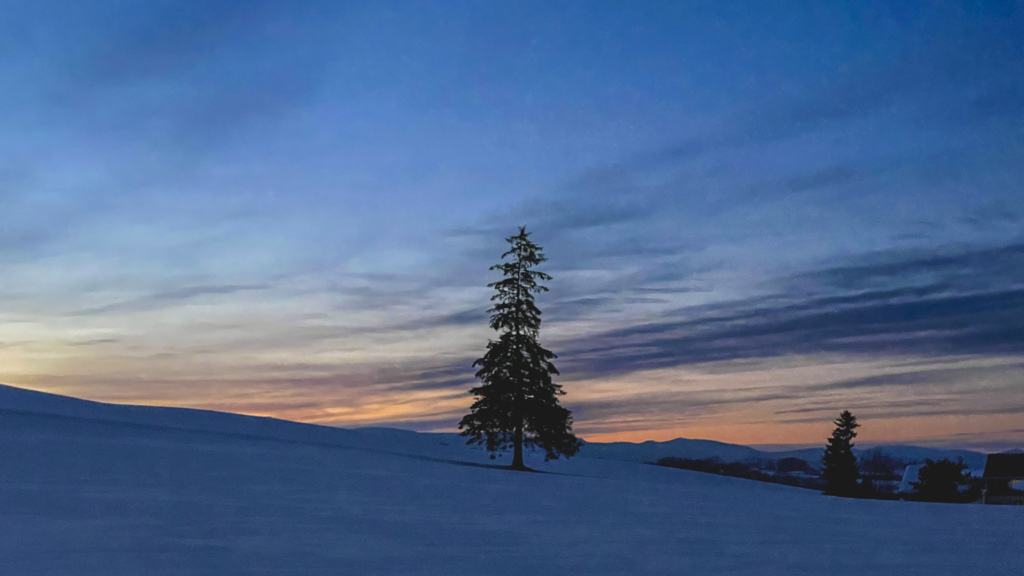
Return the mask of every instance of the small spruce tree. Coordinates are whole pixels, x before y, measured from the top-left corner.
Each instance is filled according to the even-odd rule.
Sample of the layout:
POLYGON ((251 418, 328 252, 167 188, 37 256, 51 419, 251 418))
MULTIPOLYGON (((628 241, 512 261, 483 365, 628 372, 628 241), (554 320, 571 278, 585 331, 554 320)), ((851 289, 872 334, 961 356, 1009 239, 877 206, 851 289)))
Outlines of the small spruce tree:
POLYGON ((857 460, 852 451, 853 445, 852 441, 857 435, 855 429, 860 426, 853 415, 848 411, 843 411, 834 422, 836 427, 828 441, 822 461, 823 465, 823 476, 826 485, 825 493, 831 495, 851 497, 857 492, 859 474, 857 460))
POLYGON ((507 238, 511 248, 502 255, 503 262, 490 268, 502 272, 504 279, 487 285, 497 291, 490 299, 495 303, 489 310, 491 327, 500 333, 498 340, 488 341, 486 354, 472 365, 479 368, 476 375, 484 384, 469 390, 476 398, 470 413, 461 420, 459 427, 469 443, 484 444, 491 453, 513 447, 512 469, 526 470, 523 459, 523 447, 538 446, 546 452, 546 459, 573 456, 579 449, 582 443, 572 434, 572 413, 559 404, 558 397, 564 393, 561 386, 552 382, 552 375, 560 374, 551 361, 557 356, 537 343, 542 314, 534 302, 534 294, 548 290, 537 280, 551 280, 550 276, 533 268, 546 260, 541 247, 530 241, 524 226, 517 235, 507 238))

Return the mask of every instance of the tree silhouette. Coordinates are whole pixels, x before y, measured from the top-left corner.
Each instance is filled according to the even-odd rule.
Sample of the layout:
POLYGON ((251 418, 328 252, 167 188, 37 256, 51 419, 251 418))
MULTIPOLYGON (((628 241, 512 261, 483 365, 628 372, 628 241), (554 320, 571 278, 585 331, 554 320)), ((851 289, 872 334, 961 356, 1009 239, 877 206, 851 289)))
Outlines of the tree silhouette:
POLYGON ((487 285, 497 291, 490 299, 495 303, 489 310, 491 328, 501 333, 497 341, 489 340, 485 355, 472 364, 480 370, 475 374, 484 384, 469 390, 476 398, 470 413, 461 420, 459 427, 463 436, 469 437, 468 443, 484 444, 492 452, 506 449, 511 445, 514 450, 512 469, 526 470, 523 460, 523 446, 538 446, 545 450, 546 459, 573 456, 582 444, 571 432, 572 417, 570 412, 559 404, 557 397, 564 394, 560 385, 553 383, 551 377, 559 373, 551 361, 557 356, 537 343, 542 314, 534 302, 534 294, 548 290, 537 280, 551 280, 549 275, 532 269, 546 260, 541 248, 529 240, 525 227, 520 227, 518 235, 506 238, 511 248, 501 256, 503 261, 489 269, 502 271, 504 279, 487 285))
POLYGON ((913 483, 917 499, 933 502, 962 502, 965 498, 961 491, 961 487, 969 487, 971 483, 971 478, 966 466, 960 457, 955 461, 946 458, 935 462, 927 458, 924 465, 919 469, 918 482, 913 483))
POLYGON ((856 459, 852 451, 853 445, 852 441, 856 436, 855 428, 860 426, 853 415, 848 411, 843 411, 834 422, 836 427, 828 441, 822 461, 823 465, 823 476, 826 483, 825 493, 830 495, 845 496, 853 496, 857 490, 859 473, 856 459))
POLYGON ((904 465, 901 461, 878 449, 875 449, 861 455, 859 462, 859 468, 863 475, 883 479, 899 479, 900 476, 899 472, 904 465))

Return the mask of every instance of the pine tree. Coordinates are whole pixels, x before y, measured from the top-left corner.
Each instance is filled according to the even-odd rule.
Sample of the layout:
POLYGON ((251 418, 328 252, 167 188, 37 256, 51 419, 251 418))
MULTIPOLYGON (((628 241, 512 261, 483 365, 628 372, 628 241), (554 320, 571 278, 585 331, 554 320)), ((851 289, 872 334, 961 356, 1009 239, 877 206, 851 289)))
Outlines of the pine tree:
POLYGON ((841 496, 853 496, 857 490, 859 473, 856 458, 852 451, 853 445, 852 441, 857 435, 855 429, 860 426, 853 415, 848 411, 843 411, 834 423, 836 427, 828 441, 822 461, 823 465, 823 475, 826 485, 825 494, 841 496))
POLYGON ((527 470, 523 461, 523 447, 538 446, 546 452, 546 460, 573 456, 579 449, 582 443, 572 434, 572 413, 559 404, 558 397, 564 393, 561 386, 552 382, 552 375, 560 374, 551 361, 557 356, 537 343, 542 313, 535 305, 534 294, 548 290, 537 282, 551 280, 550 275, 532 269, 546 260, 541 248, 529 240, 525 227, 520 227, 518 235, 506 238, 511 248, 501 256, 503 261, 489 269, 502 271, 504 279, 487 285, 497 291, 490 300, 495 303, 490 310, 490 327, 501 333, 497 341, 489 340, 485 355, 472 364, 480 370, 475 374, 484 384, 469 390, 476 398, 470 413, 461 420, 459 427, 463 436, 469 437, 468 443, 485 444, 489 451, 494 452, 514 447, 512 469, 527 470))

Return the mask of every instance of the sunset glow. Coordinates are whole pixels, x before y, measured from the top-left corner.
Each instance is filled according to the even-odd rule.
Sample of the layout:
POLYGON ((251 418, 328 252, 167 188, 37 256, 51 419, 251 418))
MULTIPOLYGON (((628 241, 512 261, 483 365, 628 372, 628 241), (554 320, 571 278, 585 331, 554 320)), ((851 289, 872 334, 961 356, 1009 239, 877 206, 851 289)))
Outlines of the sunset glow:
POLYGON ((863 425, 859 442, 1024 446, 1024 9, 1020 2, 964 3, 830 2, 790 14, 762 2, 536 3, 68 2, 47 10, 15 0, 0 23, 0 250, 0 383, 108 402, 196 407, 339 426, 391 426, 424 431, 452 431, 472 401, 473 363, 492 336, 486 313, 504 238, 526 224, 549 257, 540 341, 554 352, 579 437, 592 441, 700 438, 747 444, 821 444, 840 410, 851 410, 863 425))

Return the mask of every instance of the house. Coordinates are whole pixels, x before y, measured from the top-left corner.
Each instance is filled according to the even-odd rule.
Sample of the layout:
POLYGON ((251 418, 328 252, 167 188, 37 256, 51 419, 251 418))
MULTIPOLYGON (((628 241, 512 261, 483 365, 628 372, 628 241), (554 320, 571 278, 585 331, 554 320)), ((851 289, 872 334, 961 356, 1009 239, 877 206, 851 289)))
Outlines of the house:
POLYGON ((1024 453, 988 454, 983 476, 984 483, 983 502, 997 504, 1017 504, 1024 505, 1024 453))

